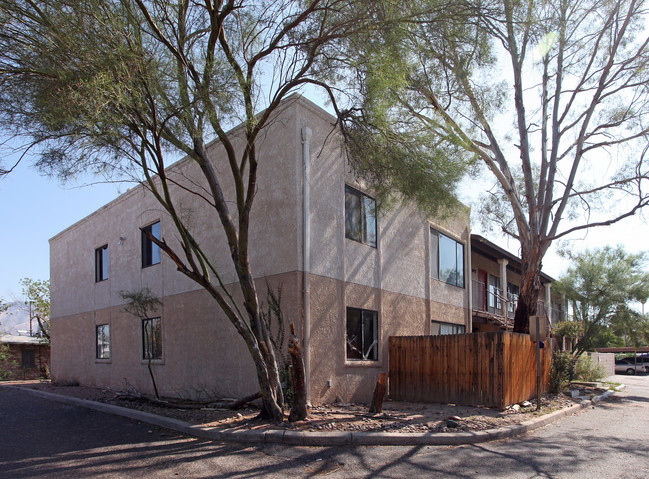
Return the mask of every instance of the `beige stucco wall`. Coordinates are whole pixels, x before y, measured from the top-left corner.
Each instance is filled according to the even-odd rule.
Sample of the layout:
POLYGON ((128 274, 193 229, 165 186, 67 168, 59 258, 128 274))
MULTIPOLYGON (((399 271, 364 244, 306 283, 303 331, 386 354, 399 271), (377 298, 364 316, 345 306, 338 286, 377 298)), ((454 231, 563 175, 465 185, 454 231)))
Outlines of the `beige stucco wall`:
MULTIPOLYGON (((303 332, 303 177, 301 128, 312 128, 310 165, 311 277, 311 399, 315 402, 330 401, 339 395, 346 400, 369 400, 378 371, 387 369, 387 340, 390 335, 429 334, 431 320, 470 325, 467 288, 453 287, 430 277, 430 226, 463 243, 468 255, 468 213, 460 212, 450 220, 429 222, 408 204, 381 212, 378 221, 378 246, 374 248, 345 238, 344 199, 345 183, 372 194, 354 179, 346 166, 336 135, 332 135, 333 119, 310 102, 298 99, 290 103, 259 140, 259 178, 251 222, 250 247, 252 270, 258 279, 258 296, 265 297, 265 276, 273 285, 283 284, 283 304, 287 318, 296 323, 300 336, 303 332), (346 306, 376 310, 379 314, 379 361, 365 364, 350 363, 345 360, 345 310, 346 306)), ((185 395, 203 389, 211 393, 232 396, 249 394, 255 386, 254 368, 242 341, 205 292, 176 270, 176 265, 164 254, 160 264, 141 268, 140 228, 159 219, 163 238, 172 245, 179 245, 172 223, 152 196, 140 185, 51 239, 52 323, 52 372, 55 379, 122 388, 125 379, 139 389, 150 392, 150 381, 142 353, 140 322, 123 312, 120 291, 149 287, 163 302, 162 312, 164 362, 154 366, 162 394, 185 395), (95 361, 95 325, 111 324, 111 361, 95 361), (94 280, 94 249, 109 244, 109 279, 96 284, 94 280)), ((194 227, 193 233, 221 272, 226 285, 235 281, 226 243, 216 213, 193 195, 176 188, 177 207, 194 227)), ((180 181, 201 181, 192 163, 182 160, 168 172, 180 181)), ((218 143, 209 148, 218 168, 227 168, 218 143)), ((233 201, 234 186, 226 181, 222 184, 226 197, 233 201)), ((469 282, 468 257, 465 261, 465 280, 469 282)))

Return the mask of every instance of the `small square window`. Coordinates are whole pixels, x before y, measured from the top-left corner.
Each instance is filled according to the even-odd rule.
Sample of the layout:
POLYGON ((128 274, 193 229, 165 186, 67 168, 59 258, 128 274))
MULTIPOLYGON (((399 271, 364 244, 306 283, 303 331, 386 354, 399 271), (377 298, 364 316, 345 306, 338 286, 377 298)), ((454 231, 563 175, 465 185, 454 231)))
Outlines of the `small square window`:
POLYGON ((143 354, 143 359, 162 359, 162 346, 161 323, 161 318, 156 318, 142 319, 142 332, 143 354))
POLYGON ((346 330, 346 359, 351 360, 378 361, 378 313, 374 311, 347 307, 346 330))
POLYGON ((103 246, 95 250, 95 281, 98 282, 108 279, 109 268, 108 249, 108 244, 103 246))
POLYGON ((160 247, 153 242, 148 235, 152 236, 159 240, 161 237, 160 222, 156 222, 141 229, 142 235, 142 268, 160 263, 161 259, 161 252, 160 247))
POLYGON ((374 199, 346 185, 345 190, 345 237, 371 246, 376 248, 377 239, 376 204, 374 199))
POLYGON ((110 327, 108 324, 96 325, 96 359, 110 359, 110 327))

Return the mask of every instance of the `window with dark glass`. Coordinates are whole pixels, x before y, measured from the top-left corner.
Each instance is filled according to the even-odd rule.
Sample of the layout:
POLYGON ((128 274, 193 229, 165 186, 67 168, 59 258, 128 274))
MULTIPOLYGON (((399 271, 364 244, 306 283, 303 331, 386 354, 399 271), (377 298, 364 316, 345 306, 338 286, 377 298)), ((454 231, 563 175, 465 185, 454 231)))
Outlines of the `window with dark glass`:
POLYGON ((32 369, 36 367, 35 358, 35 351, 32 349, 23 349, 21 356, 21 367, 24 369, 32 369))
POLYGON ((108 324, 96 325, 96 359, 110 359, 110 327, 108 324))
POLYGON ((464 245, 457 241, 431 228, 431 250, 430 254, 431 262, 431 276, 449 284, 464 288, 464 245))
POLYGON ((349 360, 365 360, 378 361, 378 313, 375 311, 353 308, 348 307, 346 311, 346 358, 349 360))
POLYGON ((156 222, 141 229, 142 235, 142 268, 160 263, 161 259, 161 249, 150 239, 149 234, 157 239, 161 238, 160 222, 156 222))
POLYGON ((108 268, 109 264, 108 255, 108 245, 105 245, 95 250, 95 281, 98 282, 108 279, 108 268))
POLYGON ((376 247, 377 237, 376 204, 374 199, 346 185, 345 190, 345 237, 375 247, 376 247))
POLYGON ((161 318, 155 318, 143 319, 142 324, 143 359, 162 359, 162 346, 161 323, 161 318))

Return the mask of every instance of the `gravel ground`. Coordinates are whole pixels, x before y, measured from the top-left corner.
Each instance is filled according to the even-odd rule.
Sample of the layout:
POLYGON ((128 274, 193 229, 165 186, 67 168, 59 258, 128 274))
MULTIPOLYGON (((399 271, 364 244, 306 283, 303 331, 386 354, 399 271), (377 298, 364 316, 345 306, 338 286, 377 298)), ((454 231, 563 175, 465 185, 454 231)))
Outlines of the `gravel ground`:
MULTIPOLYGON (((385 401, 382 414, 369 414, 367 405, 357 404, 337 404, 314 406, 309 408, 307 421, 277 425, 255 419, 259 409, 248 407, 234 411, 226 408, 210 407, 167 407, 114 390, 79 386, 64 386, 46 382, 25 381, 10 383, 58 394, 130 408, 177 419, 196 425, 247 430, 288 429, 314 431, 376 431, 404 433, 417 432, 440 432, 478 431, 517 424, 548 413, 571 406, 577 402, 566 394, 545 396, 541 402, 541 410, 537 412, 534 400, 509 407, 503 411, 493 408, 460 406, 451 404, 434 404, 385 401)), ((584 389, 581 395, 600 394, 604 390, 584 389)))

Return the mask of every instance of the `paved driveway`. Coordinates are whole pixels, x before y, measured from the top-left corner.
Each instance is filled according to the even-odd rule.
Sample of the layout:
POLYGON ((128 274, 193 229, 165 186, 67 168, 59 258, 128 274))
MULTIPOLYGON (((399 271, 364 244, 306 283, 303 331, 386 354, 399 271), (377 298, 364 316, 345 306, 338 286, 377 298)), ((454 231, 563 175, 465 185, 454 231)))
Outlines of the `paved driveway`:
POLYGON ((599 477, 610 478, 649 478, 649 376, 617 377, 630 386, 627 390, 613 399, 520 438, 471 446, 449 447, 399 447, 313 448, 278 446, 245 447, 198 440, 122 418, 38 398, 21 391, 0 386, 0 477, 229 477, 240 478, 263 477, 304 477, 321 476, 341 478, 360 477, 459 477, 530 478, 534 477, 567 478, 599 477))

